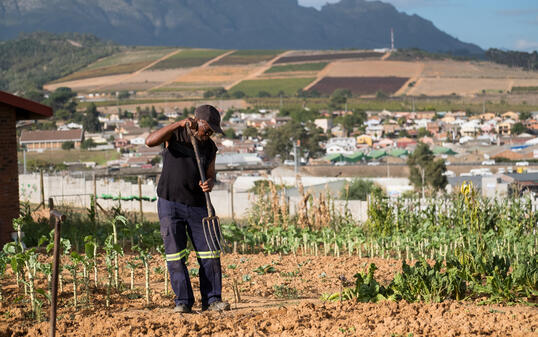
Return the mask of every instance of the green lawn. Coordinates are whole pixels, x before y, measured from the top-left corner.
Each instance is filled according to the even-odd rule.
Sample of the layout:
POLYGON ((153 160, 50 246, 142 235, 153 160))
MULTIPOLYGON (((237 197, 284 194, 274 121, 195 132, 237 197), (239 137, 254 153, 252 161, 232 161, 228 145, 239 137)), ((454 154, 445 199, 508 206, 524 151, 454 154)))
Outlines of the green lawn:
POLYGON ((274 66, 267 70, 265 73, 279 73, 284 72, 307 71, 318 71, 323 69, 329 63, 327 62, 320 62, 316 63, 308 63, 296 64, 280 65, 274 66))
POLYGON ((264 91, 269 93, 273 96, 277 96, 280 91, 282 91, 288 96, 292 96, 296 94, 298 90, 303 88, 316 79, 314 78, 290 78, 288 79, 278 79, 256 80, 251 80, 243 81, 231 89, 229 93, 240 91, 244 92, 248 96, 253 97, 258 96, 258 92, 264 91))
POLYGON ((212 65, 241 65, 254 64, 268 61, 272 59, 284 51, 281 50, 238 50, 233 53, 223 58, 217 62, 212 65))
POLYGON ((228 51, 225 50, 219 50, 197 49, 187 49, 180 52, 167 59, 160 62, 151 67, 150 70, 159 70, 168 69, 185 68, 201 66, 208 61, 228 51))

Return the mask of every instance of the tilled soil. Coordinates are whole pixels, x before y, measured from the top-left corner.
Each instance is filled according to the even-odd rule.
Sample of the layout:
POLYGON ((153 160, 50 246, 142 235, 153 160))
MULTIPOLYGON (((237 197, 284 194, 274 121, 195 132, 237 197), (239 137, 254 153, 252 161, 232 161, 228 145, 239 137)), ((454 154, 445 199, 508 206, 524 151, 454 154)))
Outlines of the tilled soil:
MULTIPOLYGON (((538 336, 538 308, 527 306, 478 305, 472 302, 414 303, 399 302, 359 303, 353 301, 330 303, 319 300, 321 294, 339 291, 340 285, 339 276, 343 275, 349 284, 354 280, 353 275, 359 271, 365 271, 370 262, 377 264, 376 279, 382 283, 388 283, 400 268, 400 261, 384 259, 362 259, 352 256, 331 257, 262 255, 241 255, 233 254, 222 257, 223 272, 223 299, 231 303, 232 310, 222 313, 200 312, 199 294, 192 314, 173 313, 173 294, 164 295, 164 276, 154 271, 163 265, 160 258, 153 260, 151 267, 151 304, 146 306, 144 295, 143 270, 138 268, 134 292, 129 289, 129 271, 125 268, 121 273, 125 287, 120 291, 113 291, 110 307, 105 307, 105 289, 102 284, 98 289, 91 287, 91 304, 87 303, 85 291, 79 287, 79 306, 76 312, 73 307, 72 287, 69 275, 64 271, 64 288, 59 300, 57 329, 60 336, 199 336, 263 336, 267 335, 296 336, 340 336, 344 335, 375 336, 451 336, 474 335, 509 336, 538 336), (232 286, 236 282, 242 301, 235 303, 232 286), (274 272, 259 275, 254 269, 267 269, 274 268, 274 272)), ((22 290, 18 290, 10 271, 2 281, 4 299, 0 317, 0 336, 39 336, 48 335, 48 322, 37 322, 29 317, 29 303, 21 299, 22 290)), ((189 260, 190 268, 199 267, 192 253, 189 260)), ((199 284, 197 276, 191 278, 196 294, 199 284)), ((48 306, 44 306, 44 319, 48 319, 48 306)), ((134 258, 129 255, 122 260, 134 258)), ((102 279, 105 271, 100 271, 102 279)))

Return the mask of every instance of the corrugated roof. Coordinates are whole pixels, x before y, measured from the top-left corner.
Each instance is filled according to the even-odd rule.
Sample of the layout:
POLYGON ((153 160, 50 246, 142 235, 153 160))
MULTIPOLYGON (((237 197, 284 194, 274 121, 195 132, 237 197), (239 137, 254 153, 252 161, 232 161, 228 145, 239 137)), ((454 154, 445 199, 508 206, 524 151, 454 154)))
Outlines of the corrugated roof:
POLYGON ((0 104, 5 104, 14 108, 16 112, 16 120, 27 120, 40 119, 47 118, 52 116, 52 108, 33 101, 16 96, 0 90, 0 104))
POLYGON ((83 131, 82 129, 74 129, 72 130, 59 131, 57 130, 45 130, 31 131, 23 130, 20 139, 20 143, 50 142, 51 141, 82 141, 83 131))

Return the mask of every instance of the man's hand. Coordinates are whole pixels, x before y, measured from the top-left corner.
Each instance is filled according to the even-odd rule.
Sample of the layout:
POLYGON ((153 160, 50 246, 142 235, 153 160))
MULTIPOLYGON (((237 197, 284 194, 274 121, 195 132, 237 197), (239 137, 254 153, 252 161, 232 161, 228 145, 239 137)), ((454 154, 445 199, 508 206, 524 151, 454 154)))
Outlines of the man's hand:
POLYGON ((199 185, 202 189, 203 192, 211 192, 213 187, 214 187, 214 179, 212 178, 208 178, 203 184, 200 180, 199 183, 199 185))

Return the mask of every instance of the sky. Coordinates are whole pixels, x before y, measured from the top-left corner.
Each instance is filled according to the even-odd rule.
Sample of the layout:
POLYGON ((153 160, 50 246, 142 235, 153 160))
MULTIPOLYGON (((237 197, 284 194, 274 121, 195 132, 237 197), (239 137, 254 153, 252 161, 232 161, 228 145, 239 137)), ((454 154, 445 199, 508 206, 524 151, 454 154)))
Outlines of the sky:
MULTIPOLYGON (((484 49, 495 48, 524 51, 528 52, 538 50, 538 0, 382 0, 384 2, 393 4, 400 12, 404 12, 410 15, 416 14, 432 22, 439 29, 465 42, 473 43, 484 49)), ((321 8, 326 3, 336 3, 340 0, 297 0, 301 6, 321 8)))

